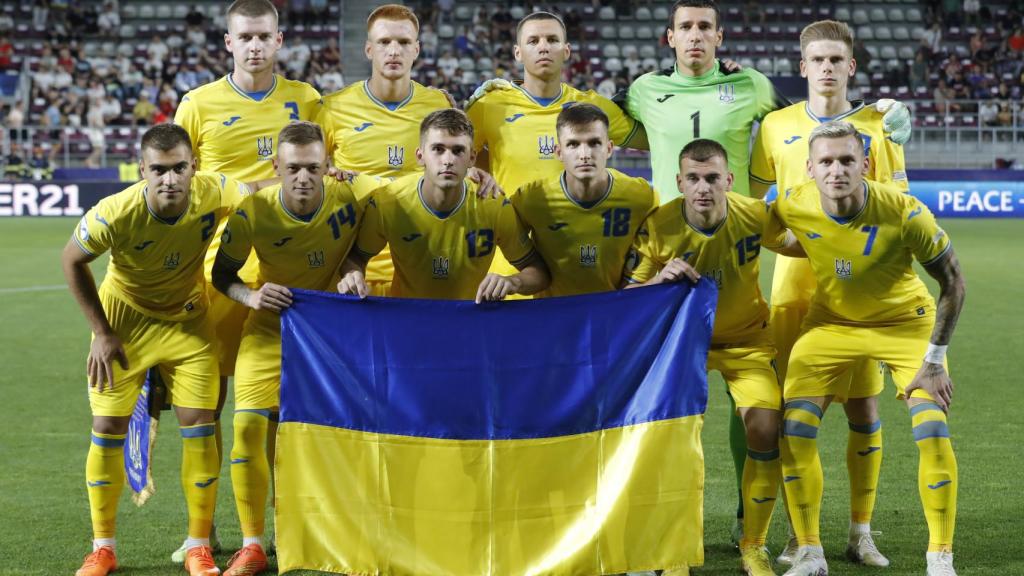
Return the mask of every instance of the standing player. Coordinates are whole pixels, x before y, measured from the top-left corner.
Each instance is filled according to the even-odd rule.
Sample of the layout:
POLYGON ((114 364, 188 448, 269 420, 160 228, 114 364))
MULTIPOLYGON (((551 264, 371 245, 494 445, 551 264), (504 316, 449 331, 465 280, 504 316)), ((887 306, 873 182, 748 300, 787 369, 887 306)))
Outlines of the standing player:
MULTIPOLYGON (((320 95, 311 85, 274 74, 276 55, 283 42, 283 36, 279 29, 277 12, 270 0, 235 0, 227 10, 227 32, 224 37, 226 49, 233 55, 234 70, 221 79, 193 90, 183 97, 174 120, 188 132, 201 169, 219 171, 246 182, 271 180, 275 177, 272 160, 276 152, 275 138, 284 126, 293 121, 314 119, 320 108, 320 95)), ((248 310, 210 287, 210 317, 215 330, 220 366, 221 403, 217 411, 217 450, 222 453, 219 415, 227 392, 227 378, 233 374, 242 329, 248 310)), ((206 259, 205 270, 209 280, 223 228, 221 223, 206 259)), ((240 271, 244 281, 251 283, 256 281, 256 264, 254 260, 240 271)), ((181 548, 172 554, 172 560, 179 562, 184 558, 181 548)))
POLYGON ((420 129, 420 145, 416 152, 417 159, 424 168, 424 174, 404 177, 374 192, 354 248, 343 265, 339 292, 365 296, 369 294, 364 275, 367 261, 390 243, 395 264, 395 279, 390 288, 390 296, 484 301, 501 300, 511 294, 533 294, 546 288, 550 281, 546 267, 533 248, 528 232, 519 220, 509 200, 502 198, 479 198, 475 193, 475 185, 465 177, 476 158, 473 149, 473 127, 464 113, 453 108, 433 112, 424 119, 420 129), (506 276, 487 273, 496 247, 501 249, 519 269, 518 273, 506 276))
MULTIPOLYGON (((782 393, 774 366, 775 354, 768 325, 768 306, 759 288, 759 255, 769 216, 763 202, 731 192, 734 177, 728 170, 727 151, 717 142, 699 138, 686 145, 681 152, 677 188, 682 195, 659 208, 647 221, 628 264, 627 277, 632 286, 697 279, 698 274, 712 279, 719 287, 717 311, 707 366, 722 373, 745 427, 747 450, 742 487, 744 514, 743 538, 740 544, 743 570, 750 576, 774 576, 769 555, 764 545, 781 478, 778 439, 782 393)), ((781 229, 774 238, 764 238, 767 244, 783 246, 778 251, 800 254, 794 238, 781 229)))
MULTIPOLYGON (((608 133, 616 145, 646 149, 646 139, 642 125, 628 116, 615 104, 593 91, 581 91, 562 81, 563 69, 571 50, 566 38, 566 27, 559 17, 549 12, 535 12, 522 18, 517 26, 514 56, 525 67, 523 84, 506 84, 508 89, 478 91, 482 95, 469 101, 466 110, 475 128, 474 146, 478 155, 477 165, 482 169, 492 172, 503 189, 512 193, 528 182, 538 179, 558 176, 563 168, 556 155, 557 140, 556 119, 565 107, 577 103, 588 103, 598 106, 609 119, 608 133)), ((513 270, 502 256, 498 256, 493 268, 494 272, 507 273, 513 270)))
POLYGON ((368 176, 357 176, 353 182, 340 182, 326 175, 328 165, 320 127, 307 121, 286 125, 278 139, 278 153, 273 163, 283 183, 262 189, 244 201, 239 209, 229 217, 213 272, 214 286, 230 298, 252 309, 242 333, 235 379, 234 441, 231 452, 231 476, 243 537, 243 547, 230 561, 224 576, 250 576, 267 569, 267 558, 263 548, 264 508, 269 488, 271 462, 267 459, 268 423, 276 418, 279 409, 280 365, 280 311, 291 305, 291 288, 330 290, 340 265, 354 241, 365 203, 377 180, 368 176), (259 260, 258 289, 252 289, 237 276, 252 249, 259 260))
POLYGON ((823 480, 816 437, 825 410, 835 398, 862 397, 864 384, 844 377, 857 361, 867 357, 884 361, 893 375, 899 398, 907 400, 919 453, 918 487, 929 530, 927 562, 929 576, 954 576, 952 548, 958 484, 957 468, 946 422, 953 387, 945 368, 945 354, 965 296, 964 280, 949 240, 926 207, 899 187, 863 179, 871 162, 864 153, 866 143, 851 123, 830 121, 815 128, 809 136, 808 174, 814 177, 772 205, 776 223, 793 231, 808 255, 818 285, 801 333, 792 351, 784 389, 785 407, 781 447, 788 506, 800 548, 786 576, 827 575, 819 528, 823 480), (912 267, 915 258, 939 284, 938 308, 912 267))
POLYGON ((214 411, 218 403, 217 361, 206 311, 208 304, 202 267, 204 254, 213 238, 218 220, 235 210, 248 188, 220 174, 194 174, 195 163, 188 134, 178 126, 163 124, 151 128, 143 135, 141 169, 144 180, 102 201, 85 215, 63 251, 62 264, 68 284, 91 326, 93 338, 88 359, 89 395, 93 417, 91 442, 86 463, 86 476, 94 534, 93 550, 75 576, 103 576, 116 569, 115 536, 116 513, 124 481, 124 444, 129 419, 148 368, 156 365, 172 394, 183 441, 182 480, 188 511, 185 568, 194 576, 220 574, 213 562, 209 539, 220 467, 214 437, 214 411), (108 249, 112 253, 107 273, 98 291, 88 264, 108 249))
MULTIPOLYGON (((723 38, 723 27, 720 13, 715 0, 677 0, 671 11, 667 37, 677 56, 674 68, 645 74, 635 80, 625 94, 625 107, 629 114, 645 125, 650 145, 654 184, 664 203, 676 197, 674 185, 679 151, 692 139, 705 138, 720 142, 728 152, 731 172, 737 176, 733 191, 748 195, 749 152, 752 126, 770 112, 789 104, 762 73, 748 69, 732 73, 722 67, 714 55, 723 38)), ((887 108, 886 127, 893 129, 893 136, 909 138, 909 112, 905 105, 883 100, 878 106, 887 108)), ((739 485, 746 451, 742 423, 734 417, 730 426, 730 441, 739 485)))
MULTIPOLYGON (((419 21, 411 10, 402 5, 386 4, 375 9, 368 18, 365 53, 372 65, 370 79, 354 83, 326 97, 317 121, 324 129, 327 152, 336 168, 384 178, 397 178, 420 172, 422 168, 416 160, 414 152, 419 144, 419 125, 430 112, 452 106, 444 92, 426 87, 411 79, 412 66, 419 54, 419 21)), ((389 294, 394 270, 389 253, 386 249, 369 264, 366 279, 373 295, 389 294)), ((470 178, 480 184, 480 194, 495 193, 493 178, 475 169, 470 172, 470 178)))
MULTIPOLYGON (((809 100, 769 113, 761 124, 752 153, 750 180, 752 194, 762 198, 770 185, 775 184, 782 198, 808 179, 806 142, 812 130, 823 122, 840 119, 854 125, 862 136, 870 163, 866 178, 883 183, 892 183, 905 192, 908 188, 902 147, 885 136, 882 113, 860 101, 847 101, 847 85, 857 69, 853 57, 853 34, 845 23, 821 20, 807 26, 801 33, 801 74, 808 79, 809 100)), ((865 357, 856 363, 849 376, 856 384, 849 389, 860 393, 845 400, 844 407, 849 423, 847 450, 851 516, 847 556, 853 561, 873 566, 887 566, 890 561, 875 547, 870 528, 882 458, 882 433, 876 398, 883 388, 883 379, 877 361, 865 357)), ((780 378, 784 381, 791 348, 796 340, 815 289, 814 275, 806 258, 776 258, 771 304, 771 326, 776 347, 780 378)), ((791 563, 796 547, 795 537, 778 560, 785 564, 791 563)))
POLYGON ((606 167, 614 146, 608 136, 609 118, 603 111, 593 104, 581 103, 562 109, 556 120, 557 145, 554 152, 564 170, 560 175, 547 177, 523 185, 510 198, 515 211, 531 233, 533 243, 550 270, 551 286, 537 296, 562 296, 615 290, 621 286, 624 264, 640 225, 658 205, 657 195, 645 179, 631 177, 606 167))

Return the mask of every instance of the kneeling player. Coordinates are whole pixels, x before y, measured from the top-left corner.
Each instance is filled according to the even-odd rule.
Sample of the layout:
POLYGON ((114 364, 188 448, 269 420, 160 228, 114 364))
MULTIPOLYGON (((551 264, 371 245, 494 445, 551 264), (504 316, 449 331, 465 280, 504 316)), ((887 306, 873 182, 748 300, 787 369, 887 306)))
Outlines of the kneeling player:
POLYGON ((657 195, 645 179, 631 177, 606 167, 614 145, 609 137, 609 117, 596 105, 583 103, 564 107, 556 119, 557 144, 554 150, 564 169, 560 174, 525 184, 511 196, 512 205, 524 224, 530 229, 533 243, 550 270, 552 285, 538 296, 561 296, 615 290, 621 286, 624 265, 640 225, 658 205, 657 195))
POLYGON ((847 397, 849 382, 841 376, 860 359, 873 358, 884 361, 890 369, 900 397, 907 402, 920 455, 918 486, 930 532, 926 572, 931 576, 953 576, 952 543, 956 512, 957 468, 946 421, 953 386, 944 367, 946 350, 964 299, 964 281, 948 238, 926 206, 899 188, 863 179, 869 163, 864 153, 864 143, 854 126, 846 122, 828 122, 813 129, 809 139, 808 173, 813 179, 779 198, 771 209, 777 226, 791 229, 807 252, 818 289, 791 355, 784 388, 786 402, 781 445, 787 502, 800 548, 788 576, 827 575, 819 528, 823 480, 816 435, 825 410, 835 397, 847 397), (915 257, 940 286, 939 309, 911 266, 915 257))
MULTIPOLYGON (((722 373, 745 426, 748 450, 742 480, 743 507, 743 537, 740 544, 743 568, 747 574, 758 576, 774 575, 770 557, 764 545, 781 478, 778 439, 782 393, 774 366, 774 351, 768 326, 769 310, 758 283, 759 259, 763 235, 769 218, 764 202, 731 192, 733 180, 725 149, 713 140, 697 139, 686 145, 680 154, 677 184, 682 196, 664 205, 648 219, 637 238, 637 245, 628 262, 627 280, 634 286, 708 277, 716 283, 720 292, 707 367, 722 373)), ((794 238, 782 230, 768 244, 779 245, 778 252, 797 256, 801 254, 794 238)))
POLYGON ((476 185, 465 177, 475 158, 473 147, 473 126, 462 111, 445 109, 430 114, 422 121, 417 159, 424 168, 424 173, 401 178, 373 192, 354 248, 343 265, 339 292, 365 296, 369 293, 365 279, 366 263, 387 245, 391 248, 395 273, 390 289, 390 296, 483 301, 503 299, 510 294, 533 294, 546 288, 550 281, 547 268, 534 249, 527 231, 518 218, 509 200, 502 198, 480 198, 475 194, 476 185), (508 276, 487 273, 497 246, 520 272, 508 276))
POLYGON ((213 272, 213 281, 217 289, 253 310, 244 325, 236 366, 235 389, 234 441, 231 453, 231 476, 243 537, 243 547, 230 561, 225 576, 253 575, 267 568, 267 558, 263 548, 264 512, 269 487, 270 463, 266 453, 268 423, 278 417, 281 364, 279 313, 293 302, 289 287, 319 290, 330 290, 340 265, 354 242, 364 205, 377 180, 367 176, 358 176, 351 182, 340 182, 325 176, 328 166, 321 127, 309 122, 296 122, 285 127, 280 133, 274 166, 283 183, 263 189, 245 200, 239 210, 229 217, 213 272), (238 278, 238 273, 253 248, 259 261, 258 290, 253 290, 238 278))
POLYGON ((94 551, 87 556, 76 576, 103 576, 117 568, 114 537, 117 507, 124 481, 124 443, 129 420, 148 367, 157 366, 173 397, 183 442, 182 483, 188 508, 188 534, 185 567, 193 576, 219 575, 208 543, 220 470, 212 423, 218 399, 217 358, 206 313, 207 305, 202 262, 219 220, 236 208, 248 188, 215 172, 194 174, 195 162, 188 134, 179 126, 164 124, 150 128, 142 138, 141 170, 145 180, 103 200, 86 214, 62 253, 63 268, 71 290, 92 327, 93 338, 88 359, 90 403, 93 415, 92 438, 86 464, 86 476, 94 534, 94 551), (107 250, 112 251, 108 272, 97 292, 88 263, 107 250))

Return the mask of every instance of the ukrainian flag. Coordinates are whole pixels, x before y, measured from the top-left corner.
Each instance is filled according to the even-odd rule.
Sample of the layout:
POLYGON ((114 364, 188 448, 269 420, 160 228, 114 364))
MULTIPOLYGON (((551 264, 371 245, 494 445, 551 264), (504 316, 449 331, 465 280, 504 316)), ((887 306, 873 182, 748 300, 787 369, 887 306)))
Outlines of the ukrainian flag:
POLYGON ((575 297, 474 305, 468 302, 368 298, 364 302, 347 296, 295 291, 295 303, 282 317, 281 422, 277 439, 276 484, 277 547, 280 572, 309 569, 350 574, 439 575, 595 575, 703 564, 703 458, 700 437, 707 397, 706 362, 717 296, 714 285, 704 279, 694 287, 681 284, 575 297))

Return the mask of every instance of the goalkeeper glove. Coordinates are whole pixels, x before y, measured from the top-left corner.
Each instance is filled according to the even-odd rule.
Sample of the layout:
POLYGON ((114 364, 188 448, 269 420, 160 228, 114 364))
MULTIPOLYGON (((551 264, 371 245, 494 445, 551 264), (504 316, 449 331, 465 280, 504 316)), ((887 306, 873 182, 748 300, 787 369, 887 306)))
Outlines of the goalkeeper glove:
POLYGON ((911 114, 909 108, 901 102, 891 99, 881 99, 875 103, 875 109, 884 114, 883 119, 883 130, 891 141, 899 145, 903 145, 910 140, 912 129, 911 114))
POLYGON ((510 89, 514 86, 511 82, 500 78, 494 78, 483 82, 474 92, 465 103, 464 109, 468 109, 471 105, 491 91, 501 89, 501 90, 510 89))

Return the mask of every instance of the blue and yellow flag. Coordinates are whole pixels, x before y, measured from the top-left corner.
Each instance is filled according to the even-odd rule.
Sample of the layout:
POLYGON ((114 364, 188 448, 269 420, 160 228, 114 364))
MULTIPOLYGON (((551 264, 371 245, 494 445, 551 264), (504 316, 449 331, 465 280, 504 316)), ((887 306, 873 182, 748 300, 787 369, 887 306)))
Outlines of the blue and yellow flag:
POLYGON ((700 436, 707 399, 706 361, 718 292, 704 279, 694 287, 681 284, 575 297, 476 305, 465 302, 348 297, 295 290, 295 303, 282 317, 281 421, 277 439, 276 509, 279 568, 282 573, 299 568, 351 574, 432 575, 595 575, 703 564, 703 459, 700 436))

